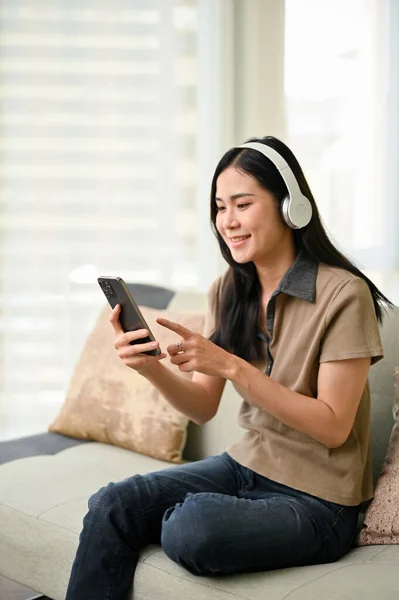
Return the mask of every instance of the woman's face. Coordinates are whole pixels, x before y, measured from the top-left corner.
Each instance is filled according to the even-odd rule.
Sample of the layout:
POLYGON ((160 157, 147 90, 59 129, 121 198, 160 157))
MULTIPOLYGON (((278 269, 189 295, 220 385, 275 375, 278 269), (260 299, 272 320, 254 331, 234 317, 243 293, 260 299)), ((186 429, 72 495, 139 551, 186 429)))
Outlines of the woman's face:
POLYGON ((233 167, 228 167, 219 176, 216 183, 216 204, 217 208, 216 223, 217 229, 229 248, 234 260, 239 263, 246 263, 252 261, 256 264, 260 264, 265 260, 272 258, 276 253, 283 249, 287 242, 292 243, 292 233, 290 229, 283 221, 280 215, 279 203, 272 194, 259 185, 256 179, 233 167))

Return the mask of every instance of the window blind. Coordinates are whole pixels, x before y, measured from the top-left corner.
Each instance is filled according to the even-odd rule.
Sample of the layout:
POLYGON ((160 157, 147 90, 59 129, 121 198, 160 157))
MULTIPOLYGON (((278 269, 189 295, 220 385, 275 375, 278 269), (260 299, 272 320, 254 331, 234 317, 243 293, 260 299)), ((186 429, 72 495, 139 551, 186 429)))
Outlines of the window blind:
POLYGON ((1 200, 0 271, 1 397, 19 417, 19 422, 25 433, 41 409, 56 412, 83 344, 105 300, 95 278, 99 275, 118 275, 129 281, 149 282, 173 287, 194 288, 199 284, 197 263, 198 239, 195 194, 197 175, 196 150, 202 132, 197 130, 198 0, 118 0, 114 2, 71 0, 60 2, 46 0, 3 0, 0 6, 0 137, 1 200))

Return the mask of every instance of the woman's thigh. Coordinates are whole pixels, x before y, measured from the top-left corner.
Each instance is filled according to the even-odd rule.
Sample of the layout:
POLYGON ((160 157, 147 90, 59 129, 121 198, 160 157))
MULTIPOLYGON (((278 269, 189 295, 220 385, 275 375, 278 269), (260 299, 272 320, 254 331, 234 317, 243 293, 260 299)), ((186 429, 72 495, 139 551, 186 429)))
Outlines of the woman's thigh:
POLYGON ((332 506, 322 502, 309 502, 305 499, 272 492, 267 492, 262 499, 239 498, 212 493, 203 493, 187 496, 184 501, 166 511, 163 519, 161 541, 164 550, 169 557, 195 574, 233 573, 264 570, 334 561, 344 554, 349 547, 356 528, 356 511, 348 512, 338 505, 332 506))
POLYGON ((170 507, 182 502, 188 494, 196 494, 206 492, 214 492, 224 495, 238 494, 245 486, 245 469, 237 467, 226 453, 199 461, 140 475, 135 475, 116 483, 110 483, 89 499, 90 510, 86 518, 87 522, 94 519, 108 520, 116 524, 135 548, 140 548, 147 544, 159 541, 163 514, 170 507))

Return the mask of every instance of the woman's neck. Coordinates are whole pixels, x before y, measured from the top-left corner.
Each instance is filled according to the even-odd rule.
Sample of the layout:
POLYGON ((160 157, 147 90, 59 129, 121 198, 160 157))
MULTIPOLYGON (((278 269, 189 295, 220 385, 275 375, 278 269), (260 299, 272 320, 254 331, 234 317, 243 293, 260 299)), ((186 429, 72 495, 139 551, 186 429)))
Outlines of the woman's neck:
POLYGON ((263 296, 270 297, 287 271, 292 265, 296 258, 296 252, 293 244, 283 252, 278 252, 274 257, 265 257, 265 260, 260 264, 255 264, 261 287, 263 296))

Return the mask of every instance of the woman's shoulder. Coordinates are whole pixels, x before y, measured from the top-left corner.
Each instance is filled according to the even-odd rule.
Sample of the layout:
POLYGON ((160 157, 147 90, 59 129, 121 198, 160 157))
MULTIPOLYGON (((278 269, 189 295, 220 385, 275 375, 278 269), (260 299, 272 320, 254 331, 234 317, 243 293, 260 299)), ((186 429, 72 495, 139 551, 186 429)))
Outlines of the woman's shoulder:
POLYGON ((323 263, 319 263, 316 285, 318 295, 327 294, 331 300, 342 291, 343 291, 347 294, 359 296, 360 294, 371 295, 370 289, 366 281, 362 278, 345 269, 329 265, 323 263))
POLYGON ((228 271, 227 269, 226 271, 214 279, 212 283, 210 285, 208 289, 208 299, 212 299, 220 295, 222 291, 227 277, 228 271))

